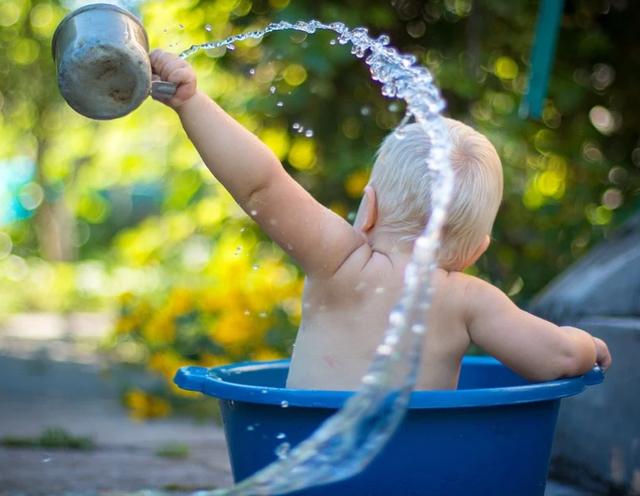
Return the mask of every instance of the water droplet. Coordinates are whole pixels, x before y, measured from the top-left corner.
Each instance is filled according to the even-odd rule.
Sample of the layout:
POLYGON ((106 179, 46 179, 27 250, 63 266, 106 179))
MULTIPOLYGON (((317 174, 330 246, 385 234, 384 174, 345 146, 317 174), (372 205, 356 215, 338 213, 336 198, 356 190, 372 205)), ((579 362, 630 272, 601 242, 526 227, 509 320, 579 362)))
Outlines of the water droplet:
POLYGON ((281 101, 278 101, 276 104, 277 107, 282 108, 284 105, 285 104, 281 101))
POLYGON ((275 450, 275 453, 279 459, 286 459, 291 448, 290 443, 286 442, 283 442, 285 443, 281 443, 275 450))
POLYGON ((258 212, 256 211, 258 210, 253 209, 255 210, 251 210, 250 212, 251 216, 256 216, 258 212))
POLYGON ((305 136, 305 137, 309 138, 313 137, 314 133, 315 132, 311 129, 307 129, 304 134, 305 136))
POLYGON ((421 324, 414 324, 413 326, 412 324, 411 330, 413 333, 421 335, 425 333, 426 329, 426 326, 421 324))
POLYGON ((394 311, 390 314, 389 319, 389 321, 391 325, 395 326, 399 326, 404 325, 405 321, 405 318, 402 312, 398 311, 394 311))
POLYGON ((230 44, 226 45, 227 50, 232 51, 236 49, 236 46, 232 43, 228 43, 230 44))
POLYGON ((387 356, 391 354, 393 350, 392 347, 386 344, 382 344, 377 347, 377 353, 381 355, 387 356))
POLYGON ((298 130, 300 128, 300 124, 298 122, 294 122, 292 125, 292 129, 294 130, 298 130))
POLYGON ((281 432, 276 435, 276 439, 282 439, 286 438, 286 434, 281 432))
POLYGON ((269 89, 269 91, 271 94, 275 94, 276 90, 276 87, 275 86, 271 86, 269 89))
POLYGON ((406 132, 404 127, 399 127, 394 130, 394 134, 395 138, 399 140, 403 140, 406 136, 406 132))
POLYGON ((282 408, 288 408, 289 406, 289 402, 286 400, 282 400, 280 404, 282 408))
POLYGON ((394 102, 390 104, 389 103, 388 110, 392 112, 396 112, 400 110, 400 105, 396 102, 394 102))
POLYGON ((336 39, 333 39, 329 41, 329 44, 332 45, 336 45, 337 41, 336 39))
POLYGON ((255 75, 256 71, 255 68, 251 68, 249 71, 250 76, 251 75, 255 75))
POLYGON ((369 385, 374 384, 376 384, 378 382, 376 377, 374 374, 368 373, 370 374, 366 374, 362 379, 362 383, 369 385))
POLYGON ((371 108, 367 106, 363 106, 360 110, 360 112, 362 116, 366 116, 370 115, 371 111, 371 108))
POLYGON ((206 24, 205 27, 204 27, 207 32, 211 32, 212 30, 212 25, 210 24, 206 24))
POLYGON ((47 463, 51 462, 52 459, 51 455, 47 454, 45 454, 42 459, 42 463, 47 463))

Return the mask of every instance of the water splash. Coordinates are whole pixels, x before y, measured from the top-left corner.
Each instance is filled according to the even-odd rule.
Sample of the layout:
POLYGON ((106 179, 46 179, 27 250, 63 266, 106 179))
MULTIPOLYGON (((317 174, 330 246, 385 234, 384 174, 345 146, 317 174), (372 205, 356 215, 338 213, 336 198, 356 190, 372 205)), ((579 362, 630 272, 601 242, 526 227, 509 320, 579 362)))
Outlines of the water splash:
POLYGON ((350 398, 342 409, 323 423, 312 435, 268 466, 230 489, 198 492, 196 496, 282 494, 351 477, 365 467, 381 449, 403 419, 418 371, 424 334, 427 330, 425 319, 430 302, 431 287, 427 282, 436 264, 436 253, 453 183, 453 175, 448 162, 449 148, 444 123, 440 115, 445 105, 429 71, 416 63, 415 56, 402 54, 389 45, 390 40, 385 34, 373 39, 363 27, 350 29, 340 22, 325 24, 314 20, 291 23, 283 21, 270 24, 263 30, 233 35, 223 40, 194 45, 180 54, 183 59, 201 50, 228 47, 248 39, 259 39, 272 31, 295 30, 311 34, 321 29, 336 32, 338 45, 351 44, 351 53, 369 66, 372 79, 379 82, 383 96, 402 99, 406 102, 406 113, 400 127, 413 118, 420 123, 432 145, 427 163, 427 173, 433 176, 431 215, 423 233, 415 242, 412 259, 405 271, 403 293, 396 307, 390 314, 388 328, 358 392, 350 398))

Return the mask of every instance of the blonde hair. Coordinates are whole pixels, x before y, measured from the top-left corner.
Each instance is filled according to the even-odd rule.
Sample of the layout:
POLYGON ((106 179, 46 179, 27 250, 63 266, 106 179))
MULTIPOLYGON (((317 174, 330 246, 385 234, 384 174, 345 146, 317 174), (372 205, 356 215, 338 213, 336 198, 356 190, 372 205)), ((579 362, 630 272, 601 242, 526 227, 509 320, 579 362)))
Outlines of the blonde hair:
MULTIPOLYGON (((470 258, 482 243, 484 236, 490 234, 502 197, 503 180, 501 162, 495 149, 487 138, 467 125, 453 119, 445 118, 451 147, 450 160, 455 176, 452 196, 443 232, 443 237, 439 257, 439 265, 444 268, 455 268, 470 258)), ((393 133, 386 137, 378 151, 369 182, 376 192, 378 207, 378 223, 385 231, 395 233, 403 240, 412 241, 423 231, 430 214, 433 173, 427 169, 426 160, 429 156, 430 144, 429 139, 420 124, 414 123, 403 127, 401 137, 393 133)))

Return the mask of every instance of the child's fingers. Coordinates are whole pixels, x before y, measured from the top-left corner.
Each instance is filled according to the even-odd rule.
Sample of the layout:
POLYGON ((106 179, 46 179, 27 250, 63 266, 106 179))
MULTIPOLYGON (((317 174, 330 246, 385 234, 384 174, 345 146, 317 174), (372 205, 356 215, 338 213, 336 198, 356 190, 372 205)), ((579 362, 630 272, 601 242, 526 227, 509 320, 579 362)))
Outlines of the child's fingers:
POLYGON ((154 79, 160 79, 167 82, 175 83, 177 87, 175 95, 169 99, 154 96, 155 99, 176 108, 196 93, 196 78, 192 68, 187 62, 176 55, 160 50, 154 50, 150 55, 151 64, 154 79))
POLYGON ((598 363, 602 368, 606 370, 611 366, 612 362, 612 358, 608 348, 605 342, 598 338, 594 337, 594 342, 596 346, 597 358, 598 363))
MULTIPOLYGON (((180 69, 189 68, 188 64, 182 59, 178 58, 179 59, 169 61, 163 68, 160 74, 163 79, 168 81, 171 74, 175 72, 180 69)), ((172 82, 178 82, 177 80, 172 82)))
POLYGON ((186 63, 176 55, 161 51, 162 50, 154 50, 150 55, 150 59, 153 71, 157 74, 161 76, 164 80, 168 74, 167 72, 168 68, 171 64, 175 64, 186 63))
POLYGON ((181 100, 186 100, 195 93, 196 87, 196 79, 193 75, 191 69, 187 67, 179 68, 174 71, 168 76, 167 81, 175 83, 178 85, 175 97, 181 100))
POLYGON ((190 67, 177 67, 169 72, 164 80, 178 84, 185 82, 187 82, 192 79, 195 79, 193 71, 190 67))

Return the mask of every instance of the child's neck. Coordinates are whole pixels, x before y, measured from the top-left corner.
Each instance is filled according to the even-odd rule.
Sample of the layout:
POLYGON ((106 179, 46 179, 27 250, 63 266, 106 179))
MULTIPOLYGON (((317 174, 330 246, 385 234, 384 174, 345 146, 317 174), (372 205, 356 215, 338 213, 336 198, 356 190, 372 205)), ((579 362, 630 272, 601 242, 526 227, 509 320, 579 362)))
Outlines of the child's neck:
POLYGON ((390 256, 394 255, 399 256, 411 256, 413 249, 413 241, 401 240, 397 233, 391 233, 377 227, 366 233, 367 242, 374 252, 375 251, 390 256))

